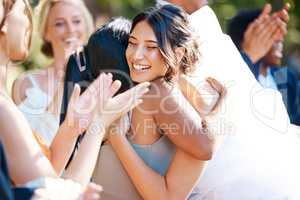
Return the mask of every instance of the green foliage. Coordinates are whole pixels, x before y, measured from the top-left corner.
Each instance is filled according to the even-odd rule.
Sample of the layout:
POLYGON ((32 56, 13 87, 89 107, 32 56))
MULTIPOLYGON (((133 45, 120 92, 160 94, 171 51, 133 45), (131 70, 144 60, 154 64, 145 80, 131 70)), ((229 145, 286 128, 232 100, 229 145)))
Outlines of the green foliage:
POLYGON ((105 11, 106 10, 109 14, 113 16, 115 15, 119 15, 131 18, 137 13, 143 9, 152 5, 154 5, 155 1, 156 0, 145 0, 147 1, 141 0, 97 0, 97 3, 101 9, 101 10, 105 11))
MULTIPOLYGON (((247 9, 262 8, 267 2, 272 4, 274 10, 280 9, 285 2, 289 2, 291 6, 290 15, 289 31, 286 40, 286 51, 290 48, 295 44, 300 43, 300 0, 267 0, 269 1, 261 0, 210 0, 210 5, 215 11, 223 28, 224 31, 226 31, 226 24, 230 18, 232 18, 239 10, 243 9, 247 9)), ((128 18, 131 18, 146 7, 151 6, 155 4, 155 0, 85 0, 89 6, 94 16, 100 15, 113 16, 124 16, 128 18)), ((36 34, 34 40, 33 53, 29 60, 25 64, 26 69, 43 67, 46 65, 43 63, 50 63, 47 59, 39 53, 40 45, 41 41, 36 39, 36 34)), ((31 1, 35 2, 38 0, 33 0, 31 1)))

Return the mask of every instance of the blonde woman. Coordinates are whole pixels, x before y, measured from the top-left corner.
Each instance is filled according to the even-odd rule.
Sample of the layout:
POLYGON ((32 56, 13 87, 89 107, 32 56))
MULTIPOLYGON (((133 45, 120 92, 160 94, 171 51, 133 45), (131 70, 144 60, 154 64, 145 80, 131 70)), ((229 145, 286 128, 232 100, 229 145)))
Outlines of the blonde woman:
POLYGON ((70 126, 63 125, 59 128, 59 117, 64 76, 66 63, 71 53, 86 42, 93 29, 93 21, 91 16, 82 0, 52 0, 48 1, 42 1, 38 11, 40 16, 39 29, 43 40, 42 51, 45 55, 54 59, 48 67, 24 74, 15 81, 13 89, 13 99, 27 119, 38 140, 42 143, 51 162, 56 171, 60 174, 64 168, 74 146, 77 136, 82 133, 78 131, 74 134, 70 134, 72 131, 70 126))

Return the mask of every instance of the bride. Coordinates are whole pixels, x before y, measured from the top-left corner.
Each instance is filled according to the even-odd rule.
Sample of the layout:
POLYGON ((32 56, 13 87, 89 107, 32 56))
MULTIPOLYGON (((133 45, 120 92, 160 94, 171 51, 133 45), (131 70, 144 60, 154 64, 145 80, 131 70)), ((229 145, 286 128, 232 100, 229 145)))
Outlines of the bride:
MULTIPOLYGON (((200 42, 201 64, 187 80, 196 87, 207 77, 213 77, 225 84, 227 93, 222 111, 216 115, 210 123, 214 133, 218 133, 226 136, 224 140, 206 166, 200 178, 189 199, 209 199, 226 200, 231 199, 235 200, 246 199, 299 199, 300 195, 298 189, 300 185, 300 160, 298 159, 300 151, 300 142, 294 133, 294 129, 290 126, 288 117, 280 95, 276 91, 264 89, 258 84, 229 37, 223 34, 214 13, 208 6, 204 6, 190 16, 190 21, 199 34, 200 42)), ((133 176, 141 170, 144 165, 140 163, 134 170, 128 170, 129 163, 134 152, 121 154, 122 147, 118 145, 111 145, 122 163, 115 162, 115 154, 109 154, 103 158, 103 151, 108 149, 103 149, 95 172, 94 179, 103 186, 107 195, 114 195, 120 197, 111 199, 141 199, 138 195, 133 198, 126 197, 137 191, 129 189, 132 182, 124 182, 119 179, 130 177, 133 182, 137 182, 136 179, 142 180, 142 176, 133 176), (117 165, 122 164, 130 173, 124 175, 118 171, 125 170, 117 165), (108 177, 104 175, 112 174, 108 177)), ((149 180, 145 181, 139 181, 139 191, 143 191, 147 188, 161 186, 149 180)), ((185 173, 179 175, 181 181, 179 181, 181 190, 188 188, 183 182, 187 177, 187 172, 194 172, 190 170, 180 170, 185 173)), ((173 116, 178 119, 183 116, 173 116)), ((142 160, 148 162, 147 157, 142 160)), ((134 165, 131 161, 130 167, 134 165)), ((155 166, 151 167, 155 171, 155 166)))
POLYGON ((191 83, 196 84, 200 77, 206 77, 211 76, 224 83, 227 88, 227 96, 223 110, 215 119, 215 127, 220 129, 226 136, 226 138, 211 161, 210 161, 195 190, 199 193, 202 199, 215 199, 219 200, 236 199, 300 199, 300 170, 299 172, 300 162, 299 156, 300 150, 300 140, 295 133, 299 133, 299 128, 292 126, 289 121, 281 96, 277 91, 270 89, 264 89, 258 84, 229 37, 223 34, 216 17, 214 13, 207 5, 190 15, 190 21, 199 34, 200 42, 201 59, 202 63, 190 79, 191 83), (225 118, 227 125, 224 131, 225 118))
POLYGON ((300 188, 300 161, 299 157, 300 149, 300 141, 295 132, 300 131, 291 126, 280 94, 276 91, 262 88, 257 82, 245 63, 229 37, 223 34, 215 15, 207 5, 190 15, 190 22, 199 34, 200 42, 201 62, 199 66, 187 80, 196 87, 206 77, 213 77, 222 82, 226 86, 227 94, 222 112, 218 113, 210 123, 210 127, 214 128, 212 132, 224 135, 224 140, 208 163, 200 178, 189 199, 235 200, 246 199, 300 199, 300 188))

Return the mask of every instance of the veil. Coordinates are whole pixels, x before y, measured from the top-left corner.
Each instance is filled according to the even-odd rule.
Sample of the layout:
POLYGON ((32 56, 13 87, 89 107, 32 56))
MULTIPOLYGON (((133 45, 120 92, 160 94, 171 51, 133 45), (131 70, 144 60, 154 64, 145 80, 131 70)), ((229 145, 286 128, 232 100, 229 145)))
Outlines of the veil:
POLYGON ((212 160, 208 162, 208 165, 195 190, 202 194, 204 198, 212 197, 216 199, 233 199, 258 198, 267 199, 283 197, 291 199, 299 199, 300 195, 299 189, 300 187, 300 139, 296 133, 300 131, 290 124, 288 115, 279 92, 271 89, 265 89, 261 87, 240 55, 230 38, 222 32, 218 21, 214 13, 210 7, 206 6, 190 15, 190 21, 192 26, 198 35, 201 54, 201 62, 196 70, 190 77, 190 81, 194 84, 198 84, 206 77, 212 77, 223 83, 227 90, 227 95, 221 110, 210 125, 217 130, 216 132, 225 136, 224 141, 220 145, 212 160))

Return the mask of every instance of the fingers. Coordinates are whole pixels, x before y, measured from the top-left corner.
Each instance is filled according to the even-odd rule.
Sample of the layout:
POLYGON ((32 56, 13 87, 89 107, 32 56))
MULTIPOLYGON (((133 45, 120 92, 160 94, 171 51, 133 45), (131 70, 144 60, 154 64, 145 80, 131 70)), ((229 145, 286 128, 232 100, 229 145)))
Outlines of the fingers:
POLYGON ((209 84, 210 84, 212 88, 216 90, 220 95, 221 96, 225 96, 226 92, 226 90, 224 86, 218 81, 215 79, 211 77, 209 77, 206 79, 209 84))
POLYGON ((111 84, 109 92, 110 92, 109 95, 110 97, 114 96, 121 87, 122 84, 121 81, 117 80, 115 81, 111 84))
POLYGON ((270 14, 272 10, 272 8, 271 4, 267 3, 264 7, 260 16, 261 17, 263 17, 270 14))
POLYGON ((77 84, 75 84, 74 87, 72 94, 70 98, 69 105, 74 106, 75 104, 78 100, 80 96, 80 90, 81 90, 79 85, 77 84))
POLYGON ((282 22, 288 23, 289 19, 289 15, 288 12, 290 8, 290 4, 288 3, 286 3, 283 8, 279 11, 275 12, 272 16, 280 18, 282 20, 284 21, 282 22))
POLYGON ((210 113, 208 114, 212 115, 210 114, 215 114, 219 109, 222 104, 222 102, 227 93, 227 91, 225 87, 218 81, 215 79, 211 77, 210 77, 206 79, 209 84, 219 93, 219 97, 215 105, 212 109, 210 113))
POLYGON ((142 103, 142 96, 148 92, 149 90, 150 83, 148 82, 143 82, 145 83, 141 83, 134 87, 119 95, 119 101, 121 101, 127 104, 127 106, 122 107, 126 110, 123 111, 127 112, 132 109, 136 106, 142 103))
POLYGON ((100 199, 100 194, 103 190, 101 186, 94 183, 90 183, 87 187, 85 191, 84 190, 83 199, 86 200, 96 200, 100 199))
POLYGON ((258 23, 259 22, 264 19, 264 18, 269 17, 270 14, 272 10, 272 8, 271 4, 266 4, 263 9, 261 13, 257 19, 258 23))
POLYGON ((110 74, 101 73, 90 85, 85 92, 81 95, 80 99, 81 103, 87 105, 92 109, 98 104, 102 107, 110 96, 108 96, 109 92, 108 92, 112 83, 112 75, 110 74))
POLYGON ((284 7, 282 8, 288 12, 290 9, 291 5, 289 3, 285 3, 284 7))
POLYGON ((272 39, 272 34, 273 36, 276 32, 278 28, 277 22, 273 20, 270 20, 270 21, 265 27, 257 36, 261 45, 262 46, 260 47, 265 49, 265 53, 267 53, 270 49, 272 45, 272 44, 276 41, 272 39))
POLYGON ((98 95, 102 92, 101 90, 110 86, 112 82, 112 75, 110 74, 101 73, 92 83, 88 88, 87 90, 91 90, 90 91, 97 94, 98 95))
POLYGON ((117 119, 135 107, 143 102, 143 100, 141 99, 143 95, 149 91, 149 89, 150 83, 146 82, 138 85, 116 96, 110 100, 109 101, 105 107, 105 109, 99 111, 103 115, 109 116, 106 113, 110 113, 111 122, 117 119))

